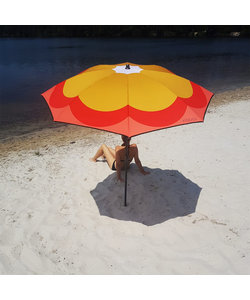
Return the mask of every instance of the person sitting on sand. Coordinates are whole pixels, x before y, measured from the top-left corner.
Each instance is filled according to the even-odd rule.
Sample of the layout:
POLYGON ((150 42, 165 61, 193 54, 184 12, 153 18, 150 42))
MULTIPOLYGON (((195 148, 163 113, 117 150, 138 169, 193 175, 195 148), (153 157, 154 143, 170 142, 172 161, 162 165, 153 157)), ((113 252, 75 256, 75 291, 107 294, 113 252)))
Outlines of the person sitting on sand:
POLYGON ((90 158, 90 161, 96 162, 98 158, 102 156, 106 159, 109 166, 111 170, 117 171, 117 176, 118 180, 123 181, 123 179, 121 176, 121 170, 125 170, 126 146, 127 144, 129 148, 128 162, 127 167, 128 169, 131 163, 133 159, 138 167, 140 172, 144 175, 146 175, 150 173, 150 172, 145 171, 141 164, 138 153, 138 149, 136 144, 134 144, 130 145, 130 141, 131 139, 126 136, 122 135, 123 144, 121 146, 117 146, 116 145, 115 150, 111 148, 104 144, 101 145, 94 157, 90 158))

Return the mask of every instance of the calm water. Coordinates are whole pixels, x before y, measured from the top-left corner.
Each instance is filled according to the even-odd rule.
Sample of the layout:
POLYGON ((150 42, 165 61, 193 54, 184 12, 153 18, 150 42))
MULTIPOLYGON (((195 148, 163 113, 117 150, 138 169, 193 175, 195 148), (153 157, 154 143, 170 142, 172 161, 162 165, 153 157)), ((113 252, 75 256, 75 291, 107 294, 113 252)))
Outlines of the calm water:
POLYGON ((2 132, 11 126, 19 126, 19 130, 22 134, 22 125, 26 126, 23 132, 27 129, 27 125, 42 121, 48 121, 48 124, 53 124, 52 119, 47 105, 40 94, 56 84, 76 74, 89 67, 99 64, 113 64, 128 61, 140 64, 158 64, 167 68, 179 75, 187 78, 205 87, 214 93, 250 84, 250 40, 233 38, 212 39, 103 39, 77 38, 69 39, 0 39, 0 123, 2 132))

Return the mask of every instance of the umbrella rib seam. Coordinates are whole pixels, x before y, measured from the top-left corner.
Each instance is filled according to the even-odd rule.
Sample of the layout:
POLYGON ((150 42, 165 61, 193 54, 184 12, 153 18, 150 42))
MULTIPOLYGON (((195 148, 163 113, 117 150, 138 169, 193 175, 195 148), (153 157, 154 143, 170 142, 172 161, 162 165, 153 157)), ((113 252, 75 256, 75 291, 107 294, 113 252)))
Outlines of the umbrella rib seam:
MULTIPOLYGON (((100 79, 99 79, 94 82, 93 82, 89 85, 80 91, 82 92, 86 90, 94 85, 98 82, 102 80, 107 79, 109 77, 114 75, 115 74, 112 74, 105 76, 100 79)), ((70 97, 68 98, 73 98, 77 96, 72 96, 74 97, 70 97)), ((80 98, 79 95, 78 97, 80 98)))
MULTIPOLYGON (((162 85, 169 91, 174 95, 180 97, 177 95, 169 88, 163 83, 159 81, 157 81, 157 80, 152 78, 149 76, 145 74, 141 74, 144 76, 161 85, 162 85)), ((182 98, 181 96, 180 98, 182 98)), ((187 98, 189 98, 188 96, 187 98)), ((193 91, 193 88, 192 89, 193 91)))
POLYGON ((179 97, 179 99, 177 99, 185 103, 187 107, 189 107, 190 110, 192 110, 192 112, 196 115, 199 120, 201 119, 202 122, 204 119, 205 113, 202 118, 198 115, 197 114, 193 107, 189 105, 185 102, 184 102, 183 98, 184 100, 184 98, 179 97))

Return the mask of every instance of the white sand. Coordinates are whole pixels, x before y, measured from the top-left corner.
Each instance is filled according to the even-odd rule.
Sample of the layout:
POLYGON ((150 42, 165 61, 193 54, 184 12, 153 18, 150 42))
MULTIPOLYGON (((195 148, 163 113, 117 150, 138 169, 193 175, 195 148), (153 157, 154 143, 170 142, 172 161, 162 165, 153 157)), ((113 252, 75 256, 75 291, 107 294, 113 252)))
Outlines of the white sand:
POLYGON ((1 168, 0 181, 0 274, 250 274, 250 116, 250 101, 241 101, 215 108, 209 109, 204 123, 194 124, 172 128, 135 137, 132 141, 138 144, 141 160, 152 174, 145 176, 141 175, 134 164, 129 172, 128 207, 123 207, 123 184, 117 182, 115 173, 109 169, 105 162, 92 163, 88 161, 102 142, 114 147, 120 141, 120 137, 110 133, 103 134, 94 142, 89 135, 75 143, 62 146, 47 146, 40 149, 16 151, 0 159, 1 168))

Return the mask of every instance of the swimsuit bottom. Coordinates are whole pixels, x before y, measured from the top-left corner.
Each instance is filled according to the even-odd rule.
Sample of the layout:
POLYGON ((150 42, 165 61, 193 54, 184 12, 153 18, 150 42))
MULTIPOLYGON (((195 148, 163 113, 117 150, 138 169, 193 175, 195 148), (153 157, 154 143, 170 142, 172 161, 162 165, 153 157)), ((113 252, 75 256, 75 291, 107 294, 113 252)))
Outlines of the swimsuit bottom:
POLYGON ((115 163, 116 161, 115 159, 112 165, 112 170, 115 171, 116 171, 115 163))
MULTIPOLYGON (((114 171, 116 171, 115 163, 116 161, 115 159, 112 165, 112 168, 110 168, 114 171)), ((132 160, 129 160, 129 164, 131 161, 132 160)), ((120 160, 123 161, 125 160, 120 160)))

